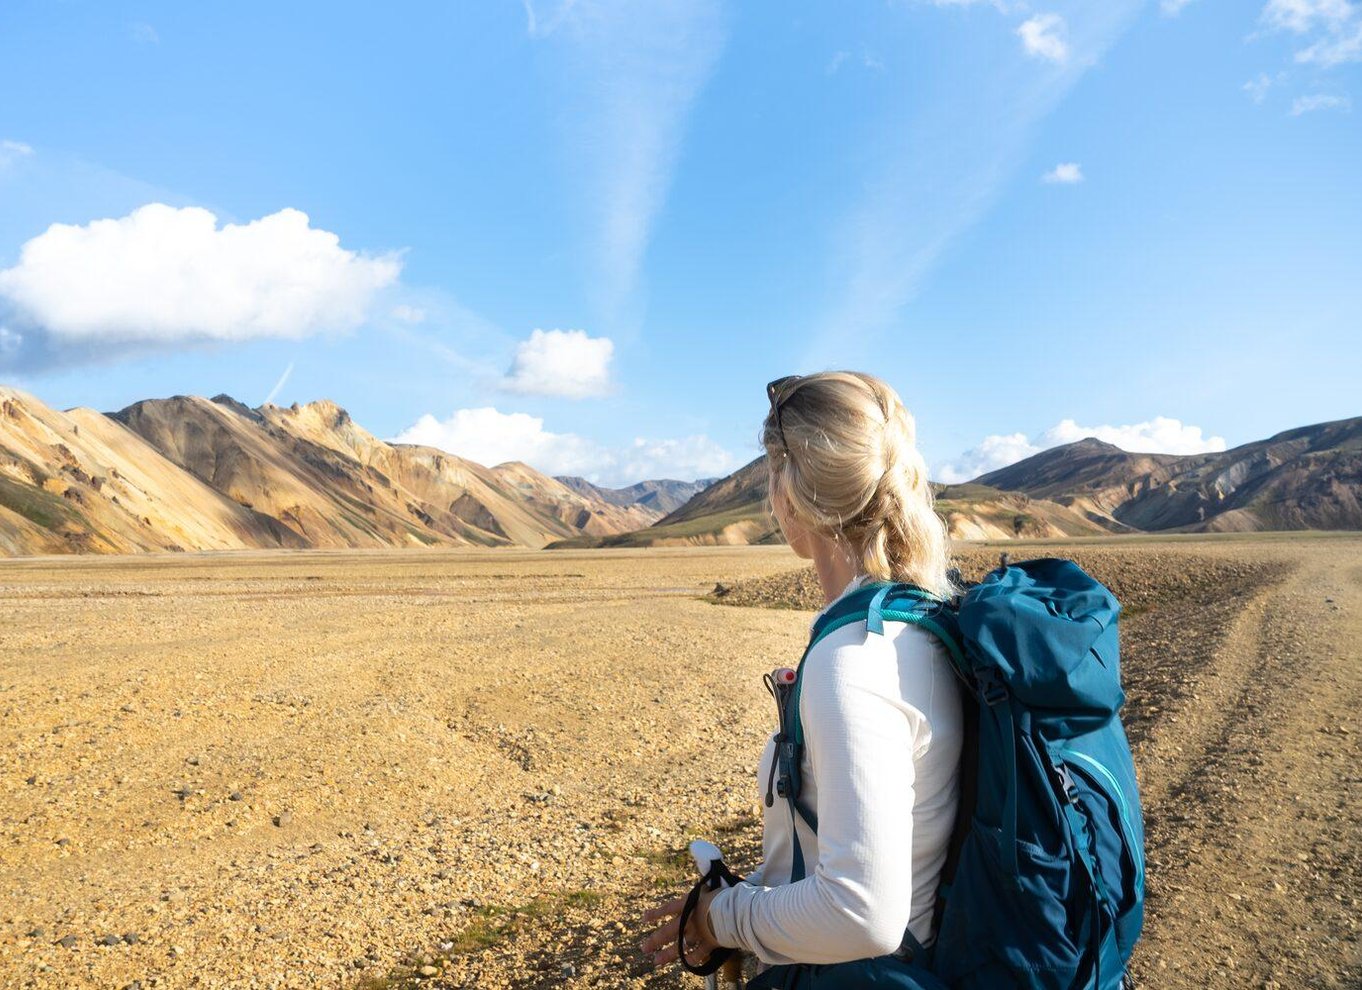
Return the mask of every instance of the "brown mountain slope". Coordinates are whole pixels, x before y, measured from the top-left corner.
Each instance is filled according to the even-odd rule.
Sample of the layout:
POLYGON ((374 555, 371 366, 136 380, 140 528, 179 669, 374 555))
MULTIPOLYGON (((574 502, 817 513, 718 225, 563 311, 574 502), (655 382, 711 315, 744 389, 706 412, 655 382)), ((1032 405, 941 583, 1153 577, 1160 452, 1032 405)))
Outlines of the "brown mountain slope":
POLYGON ((951 538, 965 540, 992 540, 1022 538, 1047 538, 1108 535, 1113 532, 1127 532, 1130 528, 1112 520, 1094 517, 1047 499, 1035 498, 1020 493, 1000 491, 983 485, 972 484, 949 486, 932 484, 936 510, 946 522, 951 538))
POLYGON ((276 520, 233 501, 170 461, 135 433, 93 409, 75 408, 60 413, 19 389, 0 386, 0 552, 7 554, 96 552, 301 546, 303 541, 276 520))
POLYGON ((1091 438, 1050 450, 980 477, 976 482, 1058 502, 1095 519, 1110 519, 1139 530, 1246 531, 1269 529, 1362 529, 1362 417, 1300 427, 1222 452, 1188 455, 1130 453, 1091 438))
POLYGON ((467 542, 486 545, 510 544, 537 547, 551 540, 579 532, 554 514, 546 513, 506 485, 495 471, 441 450, 420 445, 388 443, 378 439, 354 422, 346 411, 327 399, 285 408, 267 404, 257 410, 263 420, 297 438, 328 449, 363 466, 365 470, 388 484, 386 490, 401 493, 424 525, 461 536, 467 542))
POLYGON ((620 505, 581 493, 552 477, 543 474, 521 462, 513 461, 494 466, 490 471, 505 485, 514 489, 523 500, 543 514, 562 521, 578 534, 598 536, 629 531, 649 526, 661 516, 660 512, 642 505, 620 505))
POLYGON ((336 449, 269 421, 264 415, 243 413, 238 403, 208 400, 197 396, 141 401, 111 415, 147 440, 172 461, 237 502, 279 519, 312 547, 369 547, 503 541, 495 537, 477 540, 471 528, 450 518, 436 519, 409 501, 381 472, 336 449))
MULTIPOLYGON (((781 542, 783 538, 768 508, 768 475, 764 456, 755 459, 730 476, 717 481, 647 529, 594 539, 581 537, 549 544, 551 549, 590 546, 661 546, 686 544, 717 545, 781 542)), ((1114 520, 1096 519, 1051 501, 977 485, 933 486, 937 509, 954 539, 998 539, 1100 535, 1129 529, 1114 520)))
POLYGON ((555 476, 557 480, 580 494, 621 506, 640 505, 654 510, 660 515, 674 511, 686 503, 689 499, 720 479, 712 478, 688 482, 671 479, 646 480, 624 488, 615 489, 598 486, 581 477, 571 476, 555 476))
POLYGON ((145 400, 109 415, 82 408, 57 412, 19 390, 2 389, 0 399, 0 553, 99 552, 266 547, 355 547, 467 545, 540 547, 552 540, 645 527, 661 514, 645 505, 619 506, 578 493, 522 464, 490 469, 428 446, 385 443, 354 422, 346 411, 328 399, 284 408, 269 403, 253 409, 226 395, 145 400))

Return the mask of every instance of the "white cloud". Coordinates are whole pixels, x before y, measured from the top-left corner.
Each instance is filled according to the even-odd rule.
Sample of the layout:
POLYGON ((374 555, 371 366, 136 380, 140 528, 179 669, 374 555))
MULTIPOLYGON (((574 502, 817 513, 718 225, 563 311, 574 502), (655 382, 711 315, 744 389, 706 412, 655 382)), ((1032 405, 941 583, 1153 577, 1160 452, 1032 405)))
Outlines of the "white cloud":
POLYGON ((1351 110, 1351 99, 1346 96, 1339 96, 1324 94, 1312 94, 1294 99, 1291 110, 1291 115, 1296 116, 1315 111, 1333 109, 1345 111, 1351 110))
POLYGON ((1328 68, 1347 62, 1362 61, 1362 18, 1358 18, 1349 28, 1319 39, 1307 48, 1296 53, 1295 60, 1300 63, 1315 64, 1328 68))
POLYGON ((1314 64, 1326 68, 1349 62, 1362 61, 1362 4, 1351 0, 1268 0, 1261 13, 1260 20, 1266 30, 1292 33, 1312 42, 1295 53, 1295 61, 1304 64, 1314 64))
POLYGON ((0 324, 0 356, 17 353, 22 344, 23 336, 0 324))
POLYGON ((1067 162, 1057 164, 1053 169, 1045 173, 1042 177, 1043 182, 1055 184, 1075 184, 1084 181, 1084 177, 1080 163, 1067 162))
POLYGON ((1242 88, 1248 93, 1253 102, 1260 104, 1264 102, 1268 91, 1276 82, 1280 81, 1280 73, 1277 80, 1265 73, 1260 73, 1256 78, 1245 83, 1242 88))
POLYGON ((13 324, 39 331, 56 345, 89 348, 135 344, 166 346, 189 341, 302 337, 319 331, 351 329, 364 321, 376 292, 396 281, 402 264, 394 254, 368 257, 342 248, 336 234, 312 227, 305 213, 289 208, 245 224, 218 225, 213 213, 198 207, 177 208, 153 202, 122 218, 97 220, 83 226, 55 224, 23 245, 17 266, 0 271, 0 303, 7 304, 13 324))
POLYGON ((130 26, 129 32, 131 39, 140 44, 159 44, 160 40, 159 34, 150 23, 140 22, 130 26))
POLYGON ((616 321, 631 307, 652 228, 665 201, 691 105, 709 78, 727 37, 721 0, 654 0, 644 5, 621 0, 563 0, 547 15, 535 3, 525 0, 529 33, 533 38, 561 41, 566 81, 553 87, 564 94, 573 111, 565 117, 565 142, 581 170, 592 232, 589 262, 594 269, 591 290, 607 319, 616 321))
MULTIPOLYGON (((858 60, 862 67, 870 71, 881 72, 885 70, 886 64, 879 55, 869 50, 863 50, 858 60)), ((852 55, 848 50, 838 50, 833 55, 825 67, 825 74, 830 75, 836 74, 852 55)))
POLYGON ((425 308, 406 304, 398 304, 391 311, 391 317, 404 323, 417 324, 425 321, 427 314, 425 308))
POLYGON ((1066 25, 1063 17, 1055 13, 1036 14, 1018 26, 1016 33, 1021 38, 1024 50, 1030 55, 1058 62, 1066 61, 1069 53, 1069 46, 1065 39, 1066 25))
POLYGON ((1002 13, 1008 13, 1015 9, 1025 8, 1023 2, 1010 2, 1010 0, 924 0, 933 6, 938 7, 964 7, 988 5, 993 7, 1002 13))
POLYGON ((1161 0, 1160 6, 1161 12, 1164 16, 1175 17, 1193 0, 1161 0))
POLYGON ((547 475, 575 474, 606 485, 623 486, 647 479, 668 477, 688 480, 725 474, 735 466, 733 455, 704 435, 658 440, 638 438, 624 448, 610 448, 575 434, 546 431, 543 419, 523 413, 504 413, 493 407, 460 409, 442 421, 427 413, 389 442, 430 445, 488 466, 514 460, 522 461, 547 475))
POLYGON ((1021 433, 988 436, 980 444, 951 461, 938 466, 935 472, 936 479, 948 484, 963 483, 1051 448, 1093 436, 1129 452, 1193 454, 1225 450, 1227 445, 1223 436, 1203 437, 1201 428, 1173 418, 1158 416, 1149 421, 1121 426, 1106 425, 1090 427, 1081 426, 1074 419, 1066 419, 1032 439, 1021 433))
POLYGON ((614 346, 609 338, 591 338, 582 330, 549 330, 535 329, 529 338, 517 346, 511 368, 503 382, 503 387, 512 392, 579 399, 607 394, 610 388, 609 372, 614 346))
POLYGON ((0 168, 4 168, 21 159, 34 155, 34 149, 26 143, 6 139, 0 141, 0 168))
POLYGON ((1261 14, 1261 19, 1266 26, 1275 30, 1287 30, 1299 34, 1306 33, 1318 27, 1334 27, 1345 23, 1357 14, 1356 6, 1347 0, 1268 0, 1261 14))
POLYGON ((990 435, 974 448, 963 453, 953 461, 938 466, 934 473, 935 479, 947 484, 963 483, 990 471, 1009 465, 1039 452, 1042 448, 1032 444, 1024 433, 1017 433, 1009 435, 990 435))

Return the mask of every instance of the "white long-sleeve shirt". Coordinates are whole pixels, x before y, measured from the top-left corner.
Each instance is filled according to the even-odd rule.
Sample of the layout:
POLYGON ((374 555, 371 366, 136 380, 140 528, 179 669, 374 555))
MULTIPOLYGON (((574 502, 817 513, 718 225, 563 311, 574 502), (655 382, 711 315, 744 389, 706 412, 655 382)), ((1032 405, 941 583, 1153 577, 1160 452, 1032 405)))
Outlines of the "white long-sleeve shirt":
MULTIPOLYGON (((763 864, 746 882, 717 893, 708 911, 719 943, 744 948, 765 963, 830 963, 888 954, 900 946, 906 926, 921 943, 929 942, 936 885, 944 862, 959 797, 958 769, 962 728, 959 689, 944 646, 929 632, 905 622, 885 621, 883 635, 868 634, 863 622, 843 625, 816 644, 804 662, 800 712, 805 739, 801 802, 815 812, 819 833, 792 819, 789 802, 778 796, 764 809, 763 864), (793 859, 792 828, 797 828, 808 876, 790 884, 793 859)), ((774 749, 774 733, 762 756, 757 780, 763 803, 774 749)), ((867 579, 861 574, 842 591, 843 596, 867 579)))

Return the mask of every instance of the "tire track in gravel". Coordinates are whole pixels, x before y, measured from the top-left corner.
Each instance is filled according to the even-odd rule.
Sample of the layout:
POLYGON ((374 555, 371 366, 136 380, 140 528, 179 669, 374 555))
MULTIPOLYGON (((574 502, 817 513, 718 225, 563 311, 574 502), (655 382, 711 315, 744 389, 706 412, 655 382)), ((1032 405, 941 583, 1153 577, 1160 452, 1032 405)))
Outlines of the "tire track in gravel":
POLYGON ((1358 644, 1362 642, 1362 568, 1353 567, 1356 543, 1291 552, 1295 568, 1279 582, 1251 597, 1183 708, 1185 718, 1159 726, 1150 741, 1151 756, 1175 754, 1170 772, 1142 779, 1151 856, 1146 929, 1130 970, 1138 987, 1277 988, 1362 986, 1362 963, 1357 930, 1362 874, 1357 821, 1362 733, 1356 719, 1362 699, 1358 644))

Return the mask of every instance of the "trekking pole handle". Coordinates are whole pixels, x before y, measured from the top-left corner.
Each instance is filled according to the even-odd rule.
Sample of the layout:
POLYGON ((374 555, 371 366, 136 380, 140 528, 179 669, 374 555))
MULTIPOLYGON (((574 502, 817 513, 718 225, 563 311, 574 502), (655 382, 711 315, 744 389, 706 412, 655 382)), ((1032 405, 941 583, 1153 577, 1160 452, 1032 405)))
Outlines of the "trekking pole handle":
MULTIPOLYGON (((723 864, 722 851, 714 844, 705 840, 694 840, 689 845, 689 852, 700 876, 708 882, 710 889, 717 889, 733 885, 725 874, 731 875, 723 864), (715 864, 720 864, 721 870, 714 871, 715 864)), ((725 981, 736 987, 742 987, 741 963, 738 956, 734 955, 725 962, 721 971, 725 981)), ((720 984, 720 972, 707 974, 704 978, 706 990, 717 990, 720 984)))
MULTIPOLYGON (((698 873, 702 878, 709 877, 714 864, 723 861, 722 851, 714 844, 705 840, 694 840, 689 845, 689 851, 698 873)), ((711 889, 716 889, 720 886, 728 886, 727 882, 716 877, 711 889)))

